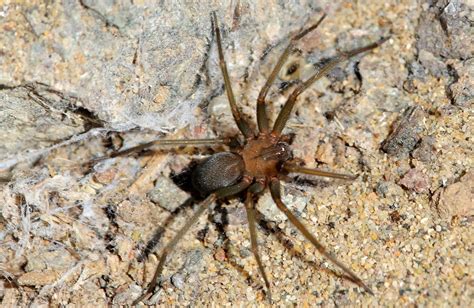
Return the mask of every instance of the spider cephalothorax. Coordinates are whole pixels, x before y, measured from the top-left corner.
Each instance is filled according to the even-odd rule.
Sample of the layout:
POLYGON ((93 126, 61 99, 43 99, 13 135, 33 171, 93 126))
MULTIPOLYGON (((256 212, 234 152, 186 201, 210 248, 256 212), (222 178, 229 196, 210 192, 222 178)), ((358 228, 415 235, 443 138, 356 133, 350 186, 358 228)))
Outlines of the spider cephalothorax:
POLYGON ((271 134, 261 134, 256 138, 248 140, 246 144, 240 153, 242 155, 245 165, 246 174, 259 180, 260 182, 269 178, 278 176, 283 163, 287 161, 291 158, 291 150, 288 144, 280 140, 280 138, 271 134))
MULTIPOLYGON (((313 30, 321 23, 325 16, 321 17, 317 23, 298 33, 290 42, 284 51, 260 92, 257 101, 257 120, 258 132, 255 132, 249 122, 243 118, 239 109, 236 104, 229 78, 223 52, 220 33, 215 13, 212 20, 217 42, 220 67, 223 75, 226 92, 234 119, 244 138, 243 144, 230 152, 220 152, 215 154, 198 164, 193 173, 192 180, 194 187, 203 195, 207 196, 194 214, 164 249, 153 277, 150 284, 142 296, 133 302, 137 304, 155 289, 167 257, 172 251, 177 243, 204 212, 216 199, 228 197, 241 193, 245 193, 245 205, 249 226, 252 251, 255 257, 261 275, 265 283, 268 297, 271 301, 270 290, 270 285, 258 252, 254 201, 254 197, 268 188, 277 207, 286 215, 289 220, 319 252, 342 270, 348 278, 371 294, 371 289, 354 273, 329 253, 326 249, 286 206, 283 202, 280 193, 280 176, 287 173, 299 173, 345 179, 355 179, 350 175, 336 173, 301 167, 293 161, 288 136, 282 133, 298 97, 302 93, 316 81, 325 75, 339 63, 363 52, 376 48, 384 42, 386 38, 380 40, 372 44, 340 54, 334 58, 307 80, 297 85, 286 101, 272 128, 267 117, 266 104, 266 97, 269 90, 286 60, 295 47, 296 42, 313 30)), ((229 144, 228 139, 199 139, 195 140, 159 140, 117 153, 126 155, 135 149, 142 149, 151 145, 196 145, 229 144)))

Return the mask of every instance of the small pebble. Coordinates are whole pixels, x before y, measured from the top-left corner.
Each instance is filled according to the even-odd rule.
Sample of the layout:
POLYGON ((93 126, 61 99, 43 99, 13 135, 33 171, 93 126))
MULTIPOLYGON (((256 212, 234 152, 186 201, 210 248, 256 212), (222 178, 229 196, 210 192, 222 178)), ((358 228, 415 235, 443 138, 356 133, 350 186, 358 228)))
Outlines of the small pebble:
POLYGON ((315 157, 317 161, 330 165, 330 166, 334 164, 335 154, 333 147, 331 143, 326 143, 322 144, 318 147, 316 152, 315 157))
POLYGON ((382 146, 383 151, 391 155, 399 157, 404 157, 414 149, 420 138, 420 135, 423 129, 422 125, 424 117, 424 113, 421 108, 415 106, 407 109, 402 116, 393 127, 393 130, 384 142, 382 146))
POLYGON ((435 159, 436 149, 434 145, 435 143, 435 138, 430 136, 426 136, 421 139, 421 140, 419 144, 412 154, 413 158, 417 159, 424 162, 429 162, 435 159))
POLYGON ((171 277, 171 281, 174 286, 179 289, 183 289, 184 283, 184 276, 182 274, 178 273, 176 274, 175 274, 171 277))
POLYGON ((439 213, 439 214, 452 216, 456 215, 461 216, 470 216, 474 215, 474 189, 473 191, 474 183, 474 172, 472 170, 466 174, 457 182, 447 186, 446 188, 440 188, 438 192, 435 194, 434 201, 435 206, 439 213))
POLYGON ((398 183, 408 189, 417 193, 423 193, 428 191, 429 185, 429 179, 424 173, 417 169, 413 168, 408 171, 398 183))
POLYGON ((401 217, 398 211, 396 210, 394 211, 389 214, 390 218, 391 221, 395 223, 396 223, 400 222, 401 218, 401 217))
POLYGON ((61 273, 60 271, 48 269, 41 271, 36 271, 28 272, 22 275, 18 279, 18 284, 26 286, 40 286, 49 285, 55 282, 60 277, 61 273))
POLYGON ((226 257, 226 255, 225 250, 219 247, 214 254, 214 258, 218 261, 222 262, 225 261, 226 257))
POLYGON ((389 181, 381 181, 377 183, 376 190, 377 195, 380 197, 388 198, 389 197, 399 196, 403 192, 402 188, 393 182, 389 181))
POLYGON ((155 186, 149 193, 148 195, 151 201, 157 204, 161 207, 171 212, 175 210, 186 201, 190 196, 173 183, 168 177, 160 176, 156 181, 155 186))
POLYGON ((96 182, 106 185, 111 183, 114 179, 117 173, 117 169, 115 168, 110 168, 100 172, 96 172, 93 177, 96 182))

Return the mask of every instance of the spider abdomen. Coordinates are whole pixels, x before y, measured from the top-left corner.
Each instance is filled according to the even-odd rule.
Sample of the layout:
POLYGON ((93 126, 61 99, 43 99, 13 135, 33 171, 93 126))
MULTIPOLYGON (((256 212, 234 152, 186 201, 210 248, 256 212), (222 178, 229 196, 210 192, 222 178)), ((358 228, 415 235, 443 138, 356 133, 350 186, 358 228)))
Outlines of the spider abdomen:
POLYGON ((229 152, 221 152, 213 155, 197 165, 192 175, 192 181, 194 188, 201 192, 203 194, 207 194, 216 191, 217 189, 230 186, 238 182, 242 178, 245 168, 244 162, 241 156, 237 154, 229 152))

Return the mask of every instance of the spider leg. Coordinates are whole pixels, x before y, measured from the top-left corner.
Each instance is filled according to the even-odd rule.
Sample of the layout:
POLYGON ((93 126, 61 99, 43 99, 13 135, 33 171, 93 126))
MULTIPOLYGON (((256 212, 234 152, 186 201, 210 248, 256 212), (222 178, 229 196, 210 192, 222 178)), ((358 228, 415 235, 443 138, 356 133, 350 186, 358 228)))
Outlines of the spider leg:
POLYGON ((120 151, 113 153, 110 157, 124 156, 154 146, 186 146, 190 145, 194 146, 207 145, 218 145, 225 144, 229 141, 223 138, 219 138, 215 139, 211 138, 205 139, 193 139, 171 140, 156 140, 142 144, 120 151))
POLYGON ((168 255, 173 251, 176 245, 191 227, 211 204, 217 199, 234 195, 244 190, 249 186, 253 179, 249 177, 245 177, 238 183, 231 186, 219 189, 207 197, 199 206, 197 211, 193 215, 166 246, 163 251, 158 263, 155 273, 149 285, 144 293, 131 304, 136 305, 153 292, 157 285, 158 279, 161 275, 165 263, 168 255))
POLYGON ((194 146, 207 145, 219 145, 228 144, 229 140, 225 138, 219 138, 215 139, 210 138, 206 139, 193 139, 171 140, 165 140, 167 139, 160 140, 156 140, 141 144, 124 150, 118 151, 113 153, 109 156, 100 157, 87 162, 89 164, 94 164, 103 160, 120 156, 126 156, 154 146, 185 146, 190 145, 194 146))
POLYGON ((386 37, 376 42, 363 47, 352 50, 347 52, 343 52, 338 55, 307 80, 294 89, 294 90, 290 95, 285 104, 280 112, 274 125, 272 133, 276 135, 280 135, 287 122, 292 110, 299 95, 312 85, 312 84, 331 71, 336 65, 357 55, 375 48, 379 46, 386 41, 390 37, 386 37))
POLYGON ((197 211, 193 215, 186 223, 178 232, 172 240, 166 246, 163 251, 154 275, 149 285, 144 293, 132 303, 133 306, 136 305, 144 299, 153 292, 157 285, 159 278, 161 274, 168 255, 173 251, 176 245, 191 227, 206 210, 216 199, 216 194, 212 194, 204 200, 198 207, 197 211))
POLYGON ((242 116, 236 104, 235 98, 230 81, 224 56, 221 40, 221 36, 215 12, 212 12, 212 18, 213 24, 216 35, 218 50, 219 58, 219 62, 223 77, 226 91, 229 102, 234 119, 239 129, 246 138, 254 137, 254 134, 248 123, 242 116))
POLYGON ((270 184, 270 189, 272 197, 277 206, 287 217, 290 221, 303 235, 306 239, 310 241, 317 250, 325 257, 345 272, 353 282, 357 284, 366 290, 369 294, 374 295, 371 289, 353 272, 347 267, 330 254, 327 250, 313 235, 297 218, 286 206, 283 202, 281 198, 280 189, 280 183, 278 179, 274 178, 270 184))
POLYGON ((174 219, 179 213, 183 212, 186 208, 190 207, 196 203, 194 197, 190 197, 185 201, 178 207, 172 211, 171 211, 169 216, 163 221, 162 221, 160 226, 156 229, 150 240, 149 240, 144 248, 137 257, 137 260, 140 262, 148 258, 149 255, 154 249, 159 242, 165 231, 167 226, 171 224, 174 219))
POLYGON ((257 237, 256 226, 255 209, 253 199, 253 195, 251 192, 247 192, 245 203, 246 213, 247 211, 247 217, 249 225, 249 229, 251 241, 251 249, 257 262, 258 268, 261 275, 265 283, 267 289, 269 301, 272 302, 270 284, 264 269, 262 261, 261 261, 258 249, 257 237))
POLYGON ((249 187, 253 179, 252 177, 244 176, 240 182, 231 186, 225 187, 218 189, 215 193, 218 199, 232 196, 233 195, 237 194, 242 191, 249 187))
POLYGON ((297 42, 310 32, 317 28, 327 15, 325 13, 315 24, 303 30, 294 37, 291 40, 289 44, 279 58, 274 68, 260 92, 257 101, 257 120, 259 131, 263 133, 268 132, 269 128, 269 124, 268 117, 266 111, 265 99, 271 86, 275 80, 284 63, 285 63, 288 57, 293 50, 297 42))
POLYGON ((339 173, 310 168, 306 168, 291 164, 292 163, 286 163, 283 165, 283 169, 291 173, 299 173, 318 176, 325 177, 341 179, 346 180, 353 180, 357 178, 357 176, 355 175, 339 173))

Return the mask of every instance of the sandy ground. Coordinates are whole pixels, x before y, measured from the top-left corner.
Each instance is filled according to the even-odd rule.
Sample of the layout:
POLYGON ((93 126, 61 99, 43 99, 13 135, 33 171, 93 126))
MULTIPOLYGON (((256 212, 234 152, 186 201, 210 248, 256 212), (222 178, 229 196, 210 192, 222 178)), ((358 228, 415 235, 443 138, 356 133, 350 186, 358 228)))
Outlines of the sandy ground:
MULTIPOLYGON (((340 51, 346 51, 391 36, 381 47, 343 63, 301 96, 284 133, 295 134, 292 151, 306 166, 359 175, 355 181, 331 180, 293 175, 284 185, 284 201, 319 240, 373 290, 373 296, 342 276, 340 270, 324 259, 274 207, 268 192, 258 198, 258 241, 262 259, 271 283, 273 301, 275 306, 472 306, 474 301, 473 260, 473 134, 474 2, 453 1, 331 1, 195 3, 186 5, 94 1, 36 2, 3 1, 0 5, 0 300, 3 306, 73 305, 84 306, 127 305, 139 296, 151 278, 163 248, 191 215, 188 172, 194 161, 226 148, 221 146, 156 150, 86 164, 91 160, 148 140, 232 136, 237 134, 223 88, 209 12, 216 11, 223 32, 224 48, 236 96, 242 111, 255 121, 255 98, 290 37, 325 13, 329 15, 317 30, 301 41, 269 93, 269 111, 273 120, 298 80, 307 78, 340 51), (289 75, 288 70, 296 64, 298 68, 289 75)), ((219 202, 183 239, 166 265, 157 290, 145 304, 167 306, 269 306, 264 285, 251 250, 245 211, 241 197, 219 202)))

